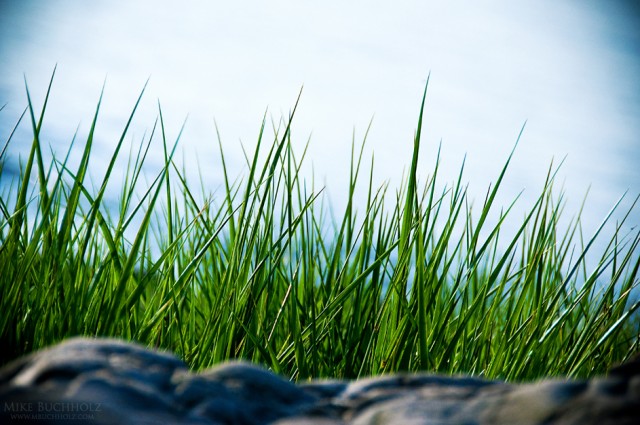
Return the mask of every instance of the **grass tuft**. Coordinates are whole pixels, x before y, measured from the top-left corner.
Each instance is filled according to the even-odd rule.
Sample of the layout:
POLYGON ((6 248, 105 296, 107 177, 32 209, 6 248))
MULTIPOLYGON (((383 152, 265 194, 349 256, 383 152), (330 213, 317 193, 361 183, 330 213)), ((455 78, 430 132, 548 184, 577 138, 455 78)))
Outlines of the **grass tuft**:
MULTIPOLYGON (((592 237, 582 234, 579 217, 560 228, 564 195, 552 196, 556 169, 551 165, 542 192, 506 244, 501 230, 513 204, 500 211, 492 228, 494 201, 511 160, 510 155, 477 215, 472 209, 463 180, 463 165, 457 180, 449 187, 437 181, 439 162, 423 184, 417 177, 423 111, 421 107, 409 174, 395 194, 389 195, 387 186, 373 187, 373 161, 369 176, 362 175, 363 149, 353 146, 347 205, 342 214, 330 214, 321 192, 299 175, 304 156, 295 154, 289 129, 296 109, 269 139, 264 118, 255 151, 247 157, 247 174, 229 176, 221 141, 220 154, 224 179, 224 192, 211 195, 201 181, 197 191, 173 157, 180 137, 168 141, 161 107, 152 130, 129 155, 117 208, 109 207, 104 200, 121 148, 142 95, 138 98, 97 189, 87 183, 94 133, 99 118, 100 100, 77 168, 70 169, 68 160, 76 138, 65 158, 43 162, 41 130, 51 86, 38 116, 27 92, 33 139, 26 163, 20 165, 16 180, 2 175, 0 206, 0 336, 3 343, 0 364, 73 335, 115 336, 174 351, 196 370, 232 358, 248 359, 300 380, 315 377, 355 378, 404 370, 461 373, 517 381, 549 376, 589 377, 605 371, 611 364, 625 360, 640 348, 636 313, 640 303, 633 294, 638 284, 640 232, 622 234, 622 227, 636 203, 609 236, 600 234, 611 213, 592 237), (143 169, 151 143, 162 143, 164 164, 148 182, 143 169), (585 259, 596 238, 610 238, 592 267, 585 259), (366 205, 355 205, 356 190, 367 192, 366 205)), ((16 135, 14 128, 0 153, 0 165, 8 161, 7 147, 16 135)))

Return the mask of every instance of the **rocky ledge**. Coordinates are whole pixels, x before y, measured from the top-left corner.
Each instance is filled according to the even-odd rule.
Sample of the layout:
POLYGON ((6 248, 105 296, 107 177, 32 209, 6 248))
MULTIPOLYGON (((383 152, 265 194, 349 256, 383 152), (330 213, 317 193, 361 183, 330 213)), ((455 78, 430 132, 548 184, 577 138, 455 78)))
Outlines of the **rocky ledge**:
POLYGON ((424 374, 400 374, 352 381, 316 381, 297 385, 266 370, 247 363, 231 362, 194 375, 185 364, 170 354, 147 350, 141 346, 116 340, 76 338, 17 360, 0 370, 0 423, 145 424, 263 424, 293 425, 310 424, 328 425, 335 424, 640 424, 640 358, 611 370, 607 376, 586 381, 549 380, 518 385, 466 377, 452 377, 424 374))

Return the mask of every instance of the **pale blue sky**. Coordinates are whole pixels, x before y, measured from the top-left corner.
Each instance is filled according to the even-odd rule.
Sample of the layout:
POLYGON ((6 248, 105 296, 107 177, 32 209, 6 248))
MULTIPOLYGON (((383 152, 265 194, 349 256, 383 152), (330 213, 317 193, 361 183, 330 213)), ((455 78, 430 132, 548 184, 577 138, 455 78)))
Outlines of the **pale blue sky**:
MULTIPOLYGON (((463 155, 467 154, 467 179, 478 203, 507 156, 524 121, 529 120, 505 187, 501 203, 506 203, 524 188, 523 208, 538 194, 551 158, 568 157, 560 175, 571 200, 567 213, 574 213, 588 187, 592 186, 586 223, 594 227, 626 188, 633 199, 640 191, 640 59, 639 10, 622 1, 535 0, 513 1, 283 1, 139 1, 1 0, 0 23, 0 104, 9 103, 0 114, 0 136, 4 140, 25 104, 23 78, 25 73, 36 105, 42 100, 53 65, 59 64, 45 128, 50 141, 65 148, 79 122, 81 134, 86 133, 105 75, 107 80, 102 116, 98 130, 98 149, 110 150, 146 78, 152 77, 132 133, 138 137, 153 124, 160 98, 171 135, 176 135, 185 116, 190 115, 182 144, 189 162, 197 154, 216 186, 218 158, 213 120, 217 121, 232 164, 240 167, 242 158, 238 140, 251 148, 266 107, 276 120, 291 109, 302 84, 304 88, 293 135, 301 149, 311 134, 309 157, 317 180, 326 183, 332 199, 339 207, 344 196, 352 131, 359 141, 374 116, 365 156, 375 155, 378 183, 388 179, 394 188, 408 163, 422 92, 428 73, 432 72, 425 115, 425 142, 421 172, 426 178, 440 139, 443 145, 443 180, 450 181, 457 175, 463 155)), ((11 153, 16 159, 21 147, 13 145, 11 153)), ((637 212, 631 223, 637 226, 640 216, 637 212)))

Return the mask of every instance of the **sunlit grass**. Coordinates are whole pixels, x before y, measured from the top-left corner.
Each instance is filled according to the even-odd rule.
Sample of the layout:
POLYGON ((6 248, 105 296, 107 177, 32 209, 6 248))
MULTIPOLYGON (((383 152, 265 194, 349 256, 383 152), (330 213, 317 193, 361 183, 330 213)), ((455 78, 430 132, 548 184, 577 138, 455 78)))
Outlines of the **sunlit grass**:
MULTIPOLYGON (((31 121, 33 144, 15 182, 1 173, 0 224, 0 326, 3 362, 74 335, 114 336, 172 350, 196 370, 232 358, 246 358, 298 379, 313 377, 355 377, 403 370, 463 373, 517 380, 553 375, 592 376, 639 350, 640 338, 634 313, 640 305, 631 292, 638 284, 640 233, 622 234, 620 222, 611 234, 582 235, 579 217, 559 227, 563 201, 553 196, 555 168, 550 166, 545 186, 513 235, 501 230, 511 208, 493 205, 511 158, 496 173, 497 178, 477 212, 472 210, 462 171, 452 186, 438 181, 438 162, 424 183, 417 179, 422 117, 421 109, 408 176, 397 191, 373 187, 373 172, 363 175, 362 152, 354 146, 346 207, 342 213, 330 215, 322 191, 300 176, 302 157, 295 154, 289 126, 295 113, 269 137, 264 120, 255 151, 247 156, 247 172, 240 176, 229 174, 221 142, 220 157, 225 179, 224 191, 209 193, 202 182, 194 186, 174 157, 177 141, 167 140, 161 109, 151 132, 129 156, 116 209, 104 202, 136 105, 98 185, 89 184, 89 164, 100 102, 87 139, 70 147, 83 151, 78 166, 69 167, 69 154, 45 164, 40 137, 47 101, 38 115, 30 99, 26 119, 31 121), (156 176, 144 176, 143 168, 150 146, 163 150, 164 165, 156 176), (591 267, 585 258, 596 237, 610 241, 591 267), (356 204, 355 191, 366 193, 366 203, 356 204)), ((6 146, 12 142, 13 132, 0 155, 0 165, 8 161, 6 146)))

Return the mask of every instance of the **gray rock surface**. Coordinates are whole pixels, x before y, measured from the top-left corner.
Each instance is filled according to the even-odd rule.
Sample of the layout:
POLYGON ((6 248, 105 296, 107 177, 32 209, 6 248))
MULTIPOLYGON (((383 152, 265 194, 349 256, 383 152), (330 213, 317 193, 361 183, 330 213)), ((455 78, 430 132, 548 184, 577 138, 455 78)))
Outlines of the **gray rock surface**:
POLYGON ((608 376, 586 381, 547 380, 529 384, 516 385, 466 377, 449 377, 425 374, 401 374, 352 381, 317 381, 296 385, 266 370, 247 363, 230 362, 197 374, 191 373, 181 361, 169 354, 146 350, 141 346, 116 340, 76 338, 17 360, 0 370, 0 423, 145 424, 273 424, 281 425, 324 424, 598 424, 640 424, 640 359, 636 359, 611 371, 608 376))

